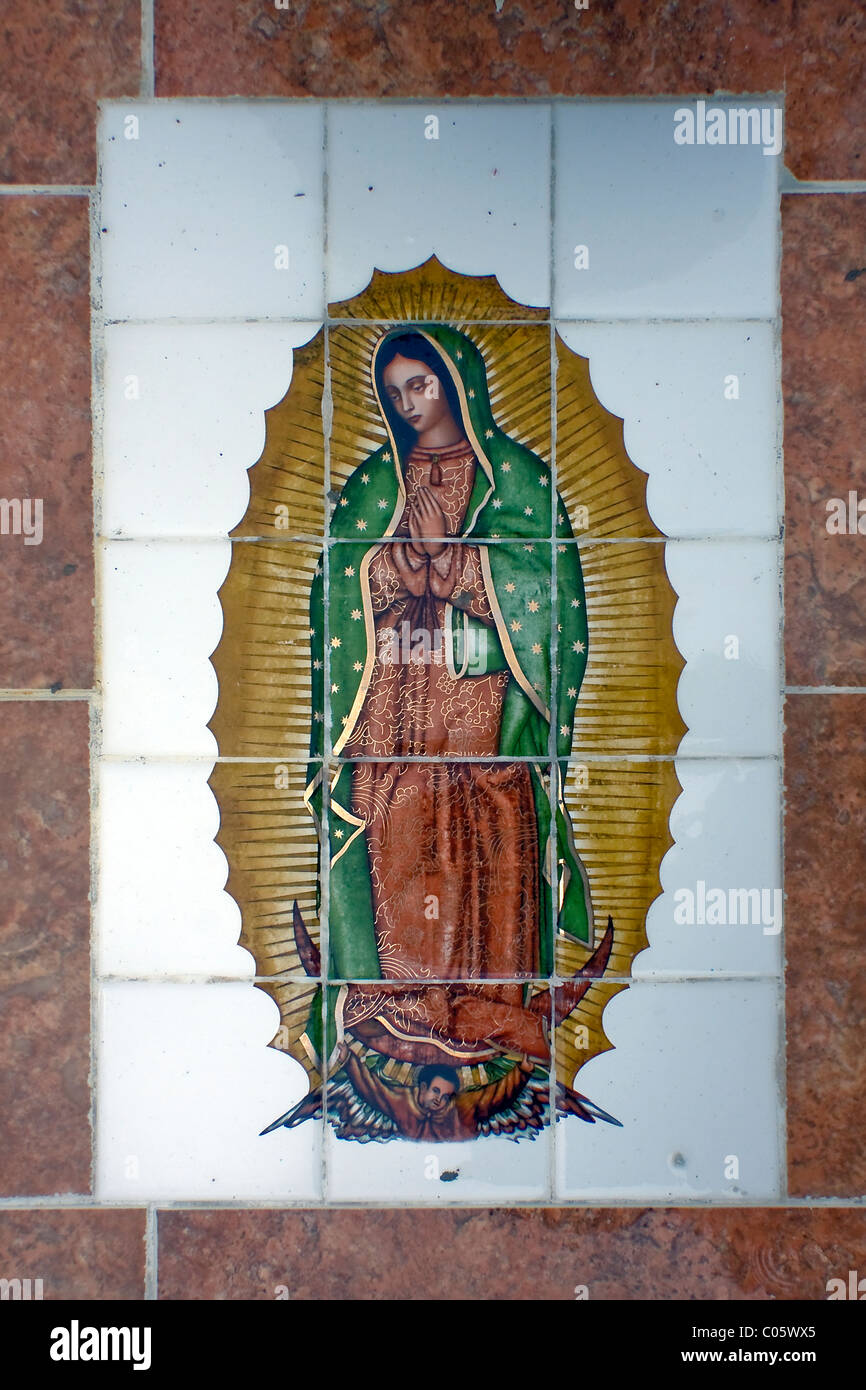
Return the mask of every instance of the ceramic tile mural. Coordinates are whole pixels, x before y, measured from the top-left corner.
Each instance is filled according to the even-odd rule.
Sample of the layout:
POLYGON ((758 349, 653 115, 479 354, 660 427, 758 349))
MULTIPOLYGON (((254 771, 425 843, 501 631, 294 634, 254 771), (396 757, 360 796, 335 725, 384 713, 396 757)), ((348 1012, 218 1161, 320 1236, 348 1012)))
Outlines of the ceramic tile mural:
POLYGON ((676 102, 421 104, 164 101, 105 105, 100 129, 104 412, 100 566, 103 707, 99 795, 99 1190, 101 1197, 395 1203, 771 1199, 780 1193, 781 801, 781 496, 776 342, 778 165, 772 139, 699 147, 684 141, 676 102))

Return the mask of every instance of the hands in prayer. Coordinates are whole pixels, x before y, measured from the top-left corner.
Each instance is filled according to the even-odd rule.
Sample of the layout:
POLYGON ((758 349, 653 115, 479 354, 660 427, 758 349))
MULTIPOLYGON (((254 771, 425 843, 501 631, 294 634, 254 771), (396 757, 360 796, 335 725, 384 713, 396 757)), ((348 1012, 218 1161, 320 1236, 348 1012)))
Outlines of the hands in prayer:
POLYGON ((430 487, 420 487, 408 510, 407 522, 412 543, 415 549, 433 558, 441 554, 446 546, 440 538, 447 534, 447 523, 443 512, 430 487))

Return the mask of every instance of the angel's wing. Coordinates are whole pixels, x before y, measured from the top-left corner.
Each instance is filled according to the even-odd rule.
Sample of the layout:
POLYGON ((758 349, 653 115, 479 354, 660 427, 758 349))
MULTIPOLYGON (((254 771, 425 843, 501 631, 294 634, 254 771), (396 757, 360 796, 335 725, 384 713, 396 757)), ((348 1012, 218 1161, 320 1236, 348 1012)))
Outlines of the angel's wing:
POLYGON ((520 1091, 501 1109, 478 1122, 477 1131, 479 1135, 505 1135, 516 1141, 522 1137, 534 1138, 536 1133, 544 1128, 548 1122, 549 1104, 549 1078, 547 1073, 539 1070, 531 1075, 520 1091))
POLYGON ((384 1142, 390 1139, 400 1137, 400 1130, 392 1117, 385 1114, 365 1099, 358 1095, 345 1075, 340 1074, 328 1084, 328 1118, 334 1126, 338 1137, 344 1139, 353 1139, 360 1142, 384 1142))

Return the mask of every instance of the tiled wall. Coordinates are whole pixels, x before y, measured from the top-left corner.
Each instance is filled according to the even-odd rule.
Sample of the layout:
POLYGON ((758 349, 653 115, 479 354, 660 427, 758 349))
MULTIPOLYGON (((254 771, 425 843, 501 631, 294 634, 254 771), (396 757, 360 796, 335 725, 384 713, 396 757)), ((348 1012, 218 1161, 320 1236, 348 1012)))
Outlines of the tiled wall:
MULTIPOLYGON (((480 1298, 531 1296, 572 1298, 575 1284, 588 1284, 591 1297, 823 1297, 827 1278, 855 1267, 862 1253, 864 1000, 861 969, 864 734, 862 535, 828 532, 826 501, 863 488, 863 296, 866 291, 866 184, 858 160, 866 94, 866 16, 855 6, 762 0, 671 6, 593 2, 583 11, 564 3, 307 5, 302 12, 217 0, 204 5, 85 4, 66 14, 25 9, 6 20, 0 209, 4 442, 0 481, 3 497, 44 497, 44 541, 36 547, 2 536, 4 615, 0 652, 3 903, 0 1027, 4 1038, 0 1275, 43 1278, 48 1297, 264 1297, 283 1284, 298 1298, 404 1294, 400 1269, 411 1262, 418 1297, 455 1293, 480 1298), (94 688, 89 210, 94 203, 96 102, 114 97, 694 95, 716 91, 785 92, 787 191, 782 198, 782 285, 786 506, 785 840, 788 1194, 775 1208, 388 1212, 126 1208, 95 1199, 92 1074, 89 807, 91 723, 102 716, 102 694, 94 688)), ((122 1010, 116 1027, 135 1028, 135 1009, 122 1010)))

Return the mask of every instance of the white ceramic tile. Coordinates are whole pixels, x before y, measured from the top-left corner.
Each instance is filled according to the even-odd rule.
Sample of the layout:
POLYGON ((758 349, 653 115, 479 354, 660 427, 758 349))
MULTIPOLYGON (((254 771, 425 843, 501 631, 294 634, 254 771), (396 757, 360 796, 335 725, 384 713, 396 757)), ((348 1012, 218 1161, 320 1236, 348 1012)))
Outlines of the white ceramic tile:
POLYGON ((101 548, 102 611, 103 753, 125 756, 169 754, 184 757, 216 755, 216 740, 206 727, 217 701, 217 679, 209 659, 220 638, 223 618, 217 592, 228 571, 231 542, 153 541, 130 540, 107 542, 101 548))
POLYGON ((97 1196, 102 1201, 276 1199, 315 1199, 319 1194, 320 1153, 319 1132, 314 1123, 295 1131, 279 1130, 281 1143, 259 1133, 307 1092, 306 1075, 297 1063, 267 1045, 279 1026, 278 1008, 259 988, 240 984, 176 985, 150 983, 114 983, 102 989, 98 1070, 99 1098, 97 1121, 97 1196))
POLYGON ((777 974, 781 970, 783 930, 781 849, 781 777, 779 764, 773 760, 678 760, 675 767, 683 790, 673 808, 669 826, 676 843, 666 854, 661 867, 662 892, 649 909, 646 927, 650 947, 636 958, 633 969, 635 978, 720 974, 777 974))
POLYGON ((254 974, 253 956, 237 945, 241 927, 240 912, 233 898, 224 890, 228 869, 225 855, 213 840, 219 827, 219 808, 207 780, 214 764, 202 761, 186 764, 151 762, 102 762, 99 779, 99 837, 100 875, 98 905, 99 968, 102 974, 133 977, 190 975, 248 978, 254 974))
MULTIPOLYGON (((772 317, 776 311, 777 287, 776 247, 780 154, 766 156, 760 144, 677 144, 673 132, 686 124, 674 114, 686 107, 697 113, 697 102, 683 99, 667 102, 608 102, 560 104, 555 108, 556 172, 555 215, 555 312, 562 317, 772 317), (576 268, 576 247, 588 247, 588 268, 576 268)), ((759 107, 770 113, 777 103, 737 98, 707 100, 706 110, 759 107)))
POLYGON ((635 984, 609 1002, 602 1024, 614 1048, 586 1064, 576 1075, 575 1088, 622 1122, 622 1129, 600 1121, 591 1125, 570 1117, 557 1126, 558 1193, 562 1197, 614 1200, 768 1200, 781 1195, 780 1095, 778 1090, 782 1064, 779 1043, 781 1000, 776 983, 710 980, 697 983, 635 984), (737 1159, 737 1177, 724 1176, 735 1169, 730 1159, 737 1159))
POLYGON ((323 118, 320 104, 172 102, 144 103, 130 101, 105 104, 100 120, 102 293, 106 318, 246 317, 318 319, 323 315, 323 118))
POLYGON ((317 324, 204 324, 110 325, 106 332, 103 531, 108 536, 191 536, 227 534, 243 517, 249 498, 248 469, 258 460, 265 442, 265 411, 283 398, 291 382, 293 351, 316 334, 317 324))
POLYGON ((558 330, 569 347, 589 360, 592 383, 601 404, 624 421, 624 443, 634 465, 647 473, 647 505, 653 521, 664 534, 676 537, 777 536, 781 517, 781 471, 777 446, 778 387, 772 330, 767 325, 720 322, 696 324, 558 324, 558 330))
POLYGON ((522 305, 549 305, 550 112, 546 106, 518 104, 456 105, 433 102, 426 104, 376 106, 335 104, 328 110, 328 301, 351 297, 366 287, 374 270, 401 271, 421 264, 434 254, 450 269, 468 275, 496 275, 504 291, 522 305))
MULTIPOLYGON (((527 305, 550 303, 550 110, 543 104, 332 106, 329 119, 328 286, 323 286, 322 108, 315 104, 112 103, 103 111, 103 286, 107 318, 144 320, 107 329, 104 534, 101 550, 103 723, 100 798, 99 971, 148 979, 102 986, 99 1054, 98 1195, 111 1201, 318 1198, 323 1123, 258 1135, 308 1090, 301 1067, 267 1046, 279 1023, 275 1005, 249 983, 253 960, 237 943, 241 914, 225 890, 227 863, 214 841, 219 815, 207 782, 217 748, 208 728, 218 688, 210 657, 223 631, 218 591, 231 561, 226 533, 242 518, 248 495, 247 471, 263 447, 265 410, 286 393, 294 348, 312 337, 326 304, 362 291, 375 269, 402 271, 434 255, 460 273, 497 276, 505 292, 527 305), (155 318, 292 319, 294 323, 153 324, 155 318), (237 983, 166 984, 165 975, 237 976, 237 983), (275 269, 274 246, 289 246, 289 270, 275 269), (135 115, 138 139, 125 139, 125 117, 135 115), (435 114, 439 139, 424 138, 435 114)), ((559 106, 557 114, 557 312, 597 321, 561 325, 567 344, 587 358, 601 403, 624 420, 626 448, 648 478, 648 510, 671 540, 663 552, 677 600, 673 633, 686 663, 677 696, 688 731, 676 762, 683 790, 670 818, 673 833, 634 986, 609 1004, 603 1023, 616 1048, 580 1070, 576 1087, 623 1121, 624 1129, 567 1119, 556 1126, 561 1197, 761 1201, 780 1193, 777 979, 678 981, 679 975, 779 975, 782 947, 774 922, 714 926, 675 919, 680 893, 779 888, 780 598, 778 395, 771 324, 741 321, 776 313, 776 161, 753 148, 686 148, 673 144, 673 103, 559 106), (717 322, 597 322, 681 315, 717 322), (573 269, 575 243, 590 245, 590 270, 573 269), (740 1176, 724 1176, 733 1155, 740 1176)), ((552 1135, 431 1146, 403 1141, 362 1145, 326 1133, 330 1200, 427 1203, 549 1199, 552 1135)))
POLYGON ((672 622, 675 642, 686 663, 677 691, 678 706, 688 729, 678 749, 681 756, 775 756, 781 752, 781 545, 771 541, 739 542, 674 542, 666 544, 666 567, 672 585, 679 597, 672 622))
POLYGON ((329 1199, 334 1201, 411 1202, 427 1205, 443 1203, 540 1200, 550 1195, 550 1127, 531 1140, 523 1136, 517 1142, 504 1136, 488 1136, 461 1143, 430 1143, 399 1140, 361 1145, 355 1141, 338 1139, 329 1128, 325 1141, 329 1199))

